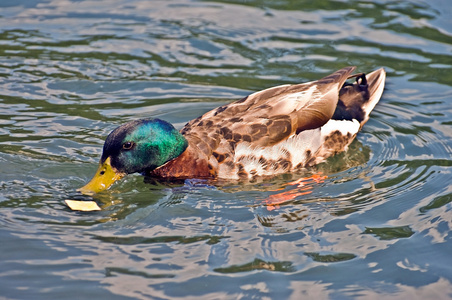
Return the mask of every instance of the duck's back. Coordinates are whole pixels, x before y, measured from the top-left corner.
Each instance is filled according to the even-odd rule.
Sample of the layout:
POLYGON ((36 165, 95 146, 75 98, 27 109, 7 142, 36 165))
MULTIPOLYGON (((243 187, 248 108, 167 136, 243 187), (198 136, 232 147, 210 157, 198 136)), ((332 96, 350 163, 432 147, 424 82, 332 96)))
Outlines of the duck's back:
POLYGON ((323 161, 326 157, 346 149, 364 123, 368 120, 368 115, 380 98, 383 91, 385 74, 383 68, 367 75, 358 76, 354 84, 345 83, 356 67, 347 67, 317 81, 293 85, 286 85, 270 88, 250 95, 238 101, 219 107, 188 123, 181 131, 190 143, 185 154, 171 162, 169 166, 163 166, 161 170, 156 170, 159 176, 176 177, 171 175, 171 168, 177 165, 179 174, 186 172, 186 177, 215 177, 231 179, 249 178, 255 176, 269 176, 312 165, 323 161), (190 165, 188 157, 193 159, 192 165, 190 165), (184 165, 179 164, 184 161, 184 165))

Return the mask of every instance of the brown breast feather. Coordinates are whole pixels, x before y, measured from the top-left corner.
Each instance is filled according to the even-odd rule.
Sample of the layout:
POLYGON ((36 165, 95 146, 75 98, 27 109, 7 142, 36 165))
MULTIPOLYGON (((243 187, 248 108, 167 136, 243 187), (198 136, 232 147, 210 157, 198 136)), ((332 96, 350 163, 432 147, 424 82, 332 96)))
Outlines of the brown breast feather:
POLYGON ((168 162, 162 166, 150 172, 150 176, 154 177, 167 178, 175 178, 179 179, 184 178, 212 178, 216 177, 216 169, 210 164, 208 159, 206 155, 200 150, 195 146, 190 145, 180 156, 168 162))

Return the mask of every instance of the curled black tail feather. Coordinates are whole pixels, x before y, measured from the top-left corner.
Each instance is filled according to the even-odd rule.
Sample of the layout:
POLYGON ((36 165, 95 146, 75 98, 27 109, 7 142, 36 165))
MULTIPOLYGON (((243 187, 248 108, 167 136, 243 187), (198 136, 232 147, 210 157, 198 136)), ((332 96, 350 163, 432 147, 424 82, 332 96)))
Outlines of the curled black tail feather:
POLYGON ((381 69, 368 74, 361 73, 349 76, 349 78, 357 78, 354 83, 345 82, 339 92, 339 100, 335 111, 333 115, 332 119, 337 120, 351 120, 355 119, 360 122, 361 126, 366 122, 371 111, 380 98, 384 84, 384 79, 385 75, 384 70, 381 69))

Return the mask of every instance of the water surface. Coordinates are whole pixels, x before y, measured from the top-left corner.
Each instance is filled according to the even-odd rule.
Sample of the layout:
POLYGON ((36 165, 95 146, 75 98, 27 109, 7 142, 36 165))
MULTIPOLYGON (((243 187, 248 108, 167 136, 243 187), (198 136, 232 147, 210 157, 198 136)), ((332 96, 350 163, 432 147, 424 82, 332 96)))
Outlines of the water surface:
POLYGON ((254 298, 297 299, 301 296, 318 299, 452 299, 452 211, 452 87, 452 8, 447 1, 264 1, 141 1, 137 0, 91 1, 1 1, 0 8, 0 296, 9 299, 104 299, 249 299, 254 298), (75 191, 94 174, 106 134, 121 123, 143 117, 160 117, 180 128, 188 121, 213 108, 274 85, 315 80, 349 64, 365 72, 384 67, 388 74, 384 95, 349 151, 333 158, 305 174, 280 176, 269 181, 246 185, 213 186, 197 180, 165 185, 147 181, 135 174, 93 198, 103 209, 99 212, 73 212, 63 203, 66 198, 83 198, 75 191), (282 199, 287 201, 274 207, 266 205, 282 199))

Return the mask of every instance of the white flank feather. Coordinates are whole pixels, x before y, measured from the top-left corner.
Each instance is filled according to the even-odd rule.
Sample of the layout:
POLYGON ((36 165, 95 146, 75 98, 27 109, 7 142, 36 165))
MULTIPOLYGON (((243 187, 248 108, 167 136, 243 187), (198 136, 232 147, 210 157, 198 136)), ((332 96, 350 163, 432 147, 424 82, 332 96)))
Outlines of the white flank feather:
POLYGON ((257 176, 267 176, 289 171, 287 170, 278 170, 278 164, 275 163, 281 158, 289 157, 293 168, 299 165, 304 165, 306 162, 308 150, 312 155, 319 149, 322 141, 321 136, 321 132, 319 128, 316 129, 308 130, 302 132, 297 135, 293 135, 288 139, 278 144, 268 147, 253 147, 247 142, 242 142, 237 144, 235 149, 234 162, 242 164, 246 172, 251 175, 255 170, 257 176), (269 168, 260 162, 261 156, 268 163, 275 162, 269 168))
POLYGON ((322 139, 329 135, 333 132, 335 131, 339 131, 342 135, 347 135, 349 132, 352 136, 359 132, 360 124, 356 119, 351 120, 353 121, 347 120, 334 120, 330 119, 326 124, 321 127, 321 133, 322 139))

